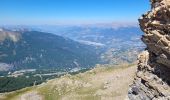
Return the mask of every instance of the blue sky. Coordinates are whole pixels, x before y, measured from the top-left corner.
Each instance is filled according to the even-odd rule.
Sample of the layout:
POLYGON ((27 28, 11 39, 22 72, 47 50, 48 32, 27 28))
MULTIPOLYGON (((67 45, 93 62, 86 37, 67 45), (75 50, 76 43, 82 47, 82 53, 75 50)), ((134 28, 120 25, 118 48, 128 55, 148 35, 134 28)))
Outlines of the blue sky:
POLYGON ((150 8, 149 4, 149 0, 1 0, 0 5, 0 24, 16 24, 18 25, 23 24, 27 25, 42 24, 49 24, 70 23, 94 23, 113 22, 137 22, 137 20, 140 16, 142 14, 146 12, 150 8))

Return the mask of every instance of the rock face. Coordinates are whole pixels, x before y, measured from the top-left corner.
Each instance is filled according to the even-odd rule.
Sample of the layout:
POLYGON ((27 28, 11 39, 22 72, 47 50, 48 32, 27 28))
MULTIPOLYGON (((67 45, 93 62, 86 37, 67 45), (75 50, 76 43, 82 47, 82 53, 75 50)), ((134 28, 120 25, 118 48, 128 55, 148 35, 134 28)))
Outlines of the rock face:
POLYGON ((151 11, 149 11, 145 14, 139 19, 141 30, 145 33, 142 37, 142 41, 147 45, 146 51, 142 52, 139 56, 138 59, 139 61, 138 66, 138 70, 134 82, 130 87, 128 95, 130 100, 170 100, 170 0, 151 0, 151 11))
POLYGON ((20 40, 21 36, 21 34, 17 32, 14 32, 5 30, 5 31, 2 29, 0 29, 0 42, 2 42, 7 39, 12 40, 10 41, 16 42, 20 40))

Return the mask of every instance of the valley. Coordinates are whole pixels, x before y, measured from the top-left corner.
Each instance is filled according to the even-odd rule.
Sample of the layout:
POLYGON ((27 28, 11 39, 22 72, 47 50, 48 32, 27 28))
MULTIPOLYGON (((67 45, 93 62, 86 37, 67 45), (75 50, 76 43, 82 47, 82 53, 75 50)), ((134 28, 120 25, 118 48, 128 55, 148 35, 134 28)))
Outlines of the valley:
POLYGON ((144 46, 139 40, 141 34, 139 28, 134 26, 130 26, 126 27, 120 26, 115 28, 110 26, 105 27, 97 26, 88 26, 59 26, 51 27, 53 26, 45 27, 28 27, 24 28, 18 27, 8 27, 2 28, 0 32, 1 36, 0 47, 0 93, 13 91, 27 87, 37 85, 47 81, 54 78, 59 78, 64 75, 68 74, 75 74, 87 71, 93 68, 97 65, 103 65, 107 64, 113 66, 123 64, 130 64, 136 61, 138 53, 143 50, 144 46), (21 83, 23 85, 17 85, 21 83))

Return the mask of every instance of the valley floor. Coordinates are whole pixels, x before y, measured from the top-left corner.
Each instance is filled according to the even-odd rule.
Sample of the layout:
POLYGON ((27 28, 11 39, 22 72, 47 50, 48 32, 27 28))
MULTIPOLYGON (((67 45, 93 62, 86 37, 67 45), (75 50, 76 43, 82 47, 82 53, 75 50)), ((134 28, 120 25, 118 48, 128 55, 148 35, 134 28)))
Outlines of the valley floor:
POLYGON ((121 65, 123 66, 109 67, 97 67, 91 70, 84 73, 80 73, 75 75, 67 75, 63 76, 60 78, 50 80, 47 82, 37 86, 30 87, 20 90, 9 93, 0 94, 0 100, 125 100, 127 97, 127 92, 130 84, 132 84, 137 68, 136 65, 121 65))

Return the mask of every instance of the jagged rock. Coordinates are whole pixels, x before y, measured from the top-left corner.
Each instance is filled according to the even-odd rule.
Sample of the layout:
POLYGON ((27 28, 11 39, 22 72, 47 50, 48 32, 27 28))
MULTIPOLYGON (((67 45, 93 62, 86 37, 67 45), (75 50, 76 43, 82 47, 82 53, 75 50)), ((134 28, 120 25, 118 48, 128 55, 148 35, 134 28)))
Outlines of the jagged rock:
POLYGON ((145 34, 142 36, 142 40, 146 45, 147 46, 146 51, 143 52, 139 55, 138 60, 139 61, 138 65, 138 69, 134 82, 131 86, 129 90, 128 95, 130 100, 170 100, 170 30, 170 0, 150 0, 151 2, 151 11, 149 11, 140 18, 139 21, 141 29, 145 34))

